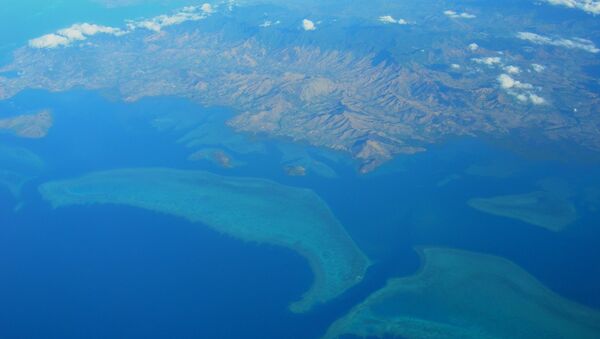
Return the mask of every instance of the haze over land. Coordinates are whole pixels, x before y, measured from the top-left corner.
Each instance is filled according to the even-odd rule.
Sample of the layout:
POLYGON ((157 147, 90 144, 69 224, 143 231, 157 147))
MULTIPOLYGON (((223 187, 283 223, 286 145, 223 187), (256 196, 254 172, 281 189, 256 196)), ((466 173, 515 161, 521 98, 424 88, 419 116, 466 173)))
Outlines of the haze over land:
POLYGON ((0 259, 0 338, 307 338, 554 338, 559 339, 600 338, 600 56, 600 2, 595 0, 371 0, 58 0, 5 1, 0 12, 0 259))
POLYGON ((190 7, 148 20, 132 21, 123 27, 76 26, 32 40, 29 45, 15 52, 14 61, 0 71, 18 73, 17 77, 0 79, 0 97, 6 99, 27 88, 42 88, 54 91, 65 91, 76 87, 105 90, 126 101, 136 101, 143 97, 171 95, 189 98, 204 105, 222 105, 234 108, 238 114, 227 122, 236 131, 290 139, 349 153, 359 162, 361 172, 369 172, 398 155, 425 151, 432 144, 457 136, 514 137, 555 142, 562 140, 596 151, 600 150, 600 121, 597 112, 600 107, 598 92, 585 84, 595 81, 586 70, 599 67, 597 55, 599 50, 587 36, 596 32, 583 29, 587 25, 597 25, 593 17, 583 17, 580 22, 564 22, 572 36, 562 36, 561 25, 528 33, 533 16, 510 1, 496 14, 494 5, 469 11, 477 14, 460 15, 436 1, 412 6, 388 4, 384 13, 411 13, 411 24, 393 26, 375 14, 376 5, 356 4, 351 8, 338 3, 334 6, 358 15, 353 20, 330 12, 320 15, 322 23, 308 29, 293 15, 276 6, 271 7, 272 23, 279 19, 280 25, 264 25, 262 7, 238 7, 234 4, 190 7), (360 39, 370 36, 378 38, 343 45, 338 42, 350 40, 356 27, 361 27, 360 39), (393 48, 382 45, 382 41, 394 42, 393 48))

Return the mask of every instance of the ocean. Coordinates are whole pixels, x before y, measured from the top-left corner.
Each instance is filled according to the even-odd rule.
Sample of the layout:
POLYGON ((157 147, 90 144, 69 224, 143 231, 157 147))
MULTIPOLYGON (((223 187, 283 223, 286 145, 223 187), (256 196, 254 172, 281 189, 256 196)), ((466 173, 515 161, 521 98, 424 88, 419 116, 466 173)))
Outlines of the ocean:
MULTIPOLYGON (((289 145, 289 141, 250 137, 266 146, 264 153, 244 153, 223 147, 245 166, 227 169, 206 161, 192 162, 187 159, 193 150, 178 142, 183 136, 178 129, 162 131, 151 124, 156 117, 171 116, 174 111, 215 117, 226 133, 225 120, 236 112, 220 107, 202 107, 186 100, 159 97, 128 104, 107 98, 103 93, 79 90, 62 93, 28 90, 11 99, 0 102, 0 117, 51 109, 55 123, 46 139, 28 141, 0 133, 0 144, 25 148, 37 154, 46 163, 43 172, 25 184, 18 198, 0 185, 0 338, 314 338, 323 335, 330 324, 383 285, 388 278, 413 275, 422 264, 414 246, 440 246, 493 254, 512 260, 560 295, 593 308, 600 309, 600 246, 600 211, 588 188, 600 189, 600 169, 582 159, 556 159, 540 148, 538 154, 524 153, 504 141, 463 138, 434 145, 425 153, 400 157, 370 175, 358 175, 355 164, 346 160, 336 161, 325 155, 316 157, 336 171, 336 179, 319 176, 289 177, 281 167, 281 145, 289 145), (310 188, 323 198, 357 244, 374 263, 362 283, 335 300, 301 316, 288 311, 288 305, 308 289, 314 277, 302 256, 277 246, 243 242, 218 233, 204 225, 140 209, 113 205, 93 205, 53 209, 40 196, 36 188, 42 183, 79 176, 94 171, 137 167, 164 167, 208 171, 223 175, 267 178, 286 185, 310 188), (560 233, 521 222, 480 212, 466 205, 470 198, 539 191, 538 181, 553 177, 570 184, 579 219, 560 233), (465 173, 473 165, 491 164, 498 169, 491 177, 465 173)), ((126 19, 157 15, 182 6, 184 1, 151 1, 140 5, 108 9, 92 1, 59 1, 23 0, 2 4, 6 20, 0 21, 0 65, 9 61, 11 52, 31 39, 79 21, 118 26, 126 19)), ((321 151, 304 146, 316 155, 321 151)))
POLYGON ((159 131, 147 117, 169 116, 174 110, 205 114, 222 114, 224 122, 232 113, 223 108, 204 108, 185 100, 170 98, 151 98, 128 104, 107 99, 100 93, 77 90, 59 94, 30 90, 0 104, 0 115, 15 110, 24 111, 51 108, 56 122, 49 135, 43 140, 18 140, 6 135, 0 136, 1 143, 24 147, 38 154, 47 164, 42 175, 25 184, 22 196, 16 199, 0 188, 0 271, 5 277, 0 284, 0 338, 46 337, 75 338, 138 337, 189 337, 304 338, 321 336, 330 324, 391 278, 415 273, 420 265, 414 246, 442 246, 498 255, 514 261, 558 294, 599 309, 600 251, 594 242, 600 235, 597 212, 588 209, 586 199, 575 198, 579 216, 577 222, 559 233, 528 224, 479 212, 465 204, 472 197, 522 193, 536 190, 535 181, 556 176, 574 185, 573 191, 598 182, 594 166, 519 156, 497 144, 468 139, 450 140, 421 154, 400 157, 374 174, 360 175, 352 164, 321 158, 339 174, 337 178, 287 176, 282 169, 278 145, 288 141, 259 139, 267 145, 265 153, 234 154, 247 165, 227 170, 209 162, 192 162, 186 159, 192 151, 179 142, 181 131, 159 131), (303 258, 292 251, 264 244, 246 243, 175 217, 116 205, 95 205, 52 209, 38 194, 37 185, 48 181, 70 178, 94 171, 136 167, 163 167, 206 170, 223 175, 262 177, 292 186, 307 187, 320 194, 362 250, 374 261, 364 281, 340 298, 305 315, 294 315, 286 308, 309 287, 313 277, 303 258), (487 177, 464 174, 469 165, 491 162, 509 164, 507 172, 517 167, 517 175, 487 177))

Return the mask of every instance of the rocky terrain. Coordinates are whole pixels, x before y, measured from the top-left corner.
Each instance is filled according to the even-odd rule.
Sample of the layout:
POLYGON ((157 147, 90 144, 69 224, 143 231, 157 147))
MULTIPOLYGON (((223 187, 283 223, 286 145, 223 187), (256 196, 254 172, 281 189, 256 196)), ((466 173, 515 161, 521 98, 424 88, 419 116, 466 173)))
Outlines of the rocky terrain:
POLYGON ((42 138, 46 136, 53 123, 53 119, 51 113, 48 111, 43 111, 36 114, 15 116, 10 118, 0 119, 0 131, 4 130, 17 136, 25 138, 42 138))
MULTIPOLYGON (((532 35, 511 36, 513 49, 485 48, 432 26, 425 32, 404 32, 406 36, 428 34, 426 49, 409 48, 388 58, 382 57, 382 51, 366 51, 325 46, 317 42, 272 43, 259 36, 244 34, 232 38, 226 29, 207 28, 201 20, 158 31, 139 31, 121 36, 99 36, 78 45, 48 49, 25 47, 15 52, 13 63, 4 67, 0 71, 18 73, 17 77, 0 79, 0 98, 7 99, 28 88, 62 91, 80 87, 92 90, 102 90, 125 101, 134 101, 151 96, 178 96, 188 98, 204 105, 221 105, 234 108, 239 114, 227 122, 236 131, 289 139, 348 153, 359 161, 361 173, 369 172, 399 154, 411 154, 424 151, 429 145, 452 137, 484 135, 498 137, 514 134, 554 141, 564 141, 592 150, 600 150, 600 99, 583 68, 598 66, 592 41, 568 40, 579 45, 566 48, 560 40, 533 40, 532 35)), ((434 23, 449 19, 441 13, 434 23)), ((233 19, 221 17, 217 20, 233 20, 232 25, 241 25, 233 19)))

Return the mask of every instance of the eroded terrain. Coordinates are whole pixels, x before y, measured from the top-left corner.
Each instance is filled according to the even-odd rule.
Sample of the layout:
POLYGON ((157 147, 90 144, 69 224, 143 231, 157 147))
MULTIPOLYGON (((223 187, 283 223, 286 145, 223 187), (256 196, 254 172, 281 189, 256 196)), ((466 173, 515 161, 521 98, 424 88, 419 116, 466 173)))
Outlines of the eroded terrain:
POLYGON ((37 139, 45 137, 52 126, 53 120, 51 113, 48 111, 43 111, 35 114, 20 115, 8 118, 0 119, 0 131, 5 131, 19 137, 37 139))
MULTIPOLYGON (((6 99, 27 88, 63 91, 78 87, 104 91, 128 102, 151 96, 178 96, 191 99, 203 105, 221 105, 233 108, 238 114, 227 122, 236 131, 284 138, 349 153, 360 163, 360 172, 370 172, 396 155, 421 152, 434 143, 458 136, 509 137, 571 143, 595 151, 600 150, 600 129, 598 81, 588 70, 598 66, 598 48, 585 35, 596 33, 582 28, 593 20, 586 18, 573 22, 540 24, 537 32, 527 31, 535 15, 508 4, 496 15, 486 12, 489 8, 472 8, 464 15, 444 11, 444 4, 432 1, 428 6, 417 7, 406 25, 389 26, 389 18, 359 16, 350 24, 347 17, 327 16, 327 23, 310 30, 293 30, 291 24, 273 27, 251 22, 253 7, 217 7, 201 14, 185 10, 172 16, 171 22, 161 18, 128 25, 133 30, 101 28, 107 34, 87 37, 84 42, 68 41, 68 45, 49 48, 23 47, 15 52, 14 61, 0 70, 15 73, 16 77, 0 78, 0 98, 6 99), (367 36, 391 40, 384 50, 368 39, 363 45, 341 44, 324 36, 333 35, 344 41, 356 30, 367 36)), ((399 5, 389 5, 388 11, 399 12, 399 5)))

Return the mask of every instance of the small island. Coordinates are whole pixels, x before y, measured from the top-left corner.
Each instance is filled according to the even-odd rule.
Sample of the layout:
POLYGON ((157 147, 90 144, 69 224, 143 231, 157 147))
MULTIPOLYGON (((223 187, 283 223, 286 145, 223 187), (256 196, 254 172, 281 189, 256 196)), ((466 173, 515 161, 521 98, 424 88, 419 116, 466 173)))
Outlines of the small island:
MULTIPOLYGON (((337 174, 334 169, 324 162, 315 158, 313 154, 309 153, 308 151, 297 145, 282 144, 277 146, 282 155, 281 164, 286 175, 295 177, 313 175, 325 178, 336 178, 337 174)), ((332 155, 324 150, 320 150, 320 154, 315 154, 323 158, 327 158, 328 154, 330 156, 332 155)))
POLYGON ((243 165, 237 161, 229 154, 222 149, 214 148, 206 148, 197 151, 191 154, 188 158, 188 160, 193 161, 207 161, 222 168, 229 169, 237 167, 243 165))
POLYGON ((500 257, 442 248, 419 249, 424 265, 416 275, 404 278, 391 279, 386 286, 374 293, 329 328, 325 338, 338 338, 348 335, 364 338, 387 337, 414 339, 470 338, 474 339, 493 338, 529 339, 534 338, 568 338, 589 339, 600 338, 600 312, 572 302, 554 293, 517 265, 500 257))
POLYGON ((306 168, 300 165, 286 165, 288 166, 284 166, 284 170, 287 175, 290 176, 306 176, 307 172, 306 168))
POLYGON ((0 119, 0 131, 4 130, 17 136, 24 138, 37 139, 45 137, 53 124, 53 119, 51 113, 48 111, 42 111, 38 113, 30 115, 21 115, 4 119, 0 119))
POLYGON ((468 205, 480 211, 494 215, 515 219, 534 225, 542 227, 555 232, 560 231, 577 219, 577 213, 574 205, 563 196, 546 191, 536 191, 534 192, 517 195, 509 195, 486 198, 475 198, 468 201, 468 205))
POLYGON ((334 299, 361 281, 370 263, 368 259, 354 242, 323 200, 311 190, 285 186, 265 179, 220 176, 206 172, 155 168, 140 168, 91 173, 75 179, 45 183, 39 187, 40 194, 55 208, 72 205, 99 204, 113 204, 126 205, 181 217, 193 222, 201 223, 217 231, 245 241, 270 244, 289 248, 306 258, 314 274, 314 283, 301 299, 290 306, 290 310, 298 313, 307 312, 315 306, 334 299))

